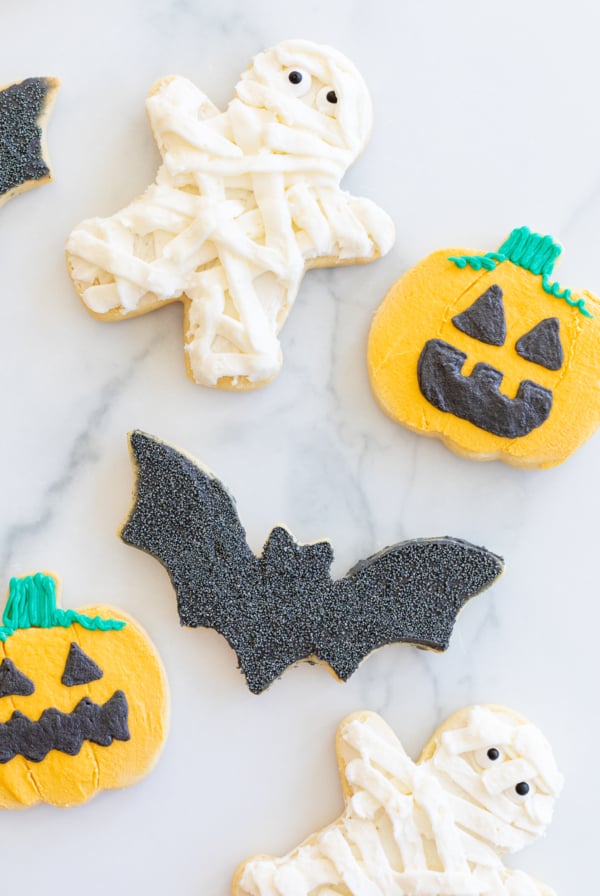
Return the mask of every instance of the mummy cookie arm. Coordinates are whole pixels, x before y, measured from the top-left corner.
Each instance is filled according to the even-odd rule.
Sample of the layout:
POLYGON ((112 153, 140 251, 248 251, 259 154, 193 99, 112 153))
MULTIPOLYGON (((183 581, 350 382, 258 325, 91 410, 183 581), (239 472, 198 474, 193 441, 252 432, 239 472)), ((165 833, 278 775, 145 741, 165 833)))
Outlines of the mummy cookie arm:
POLYGON ((146 110, 152 131, 162 156, 170 170, 177 170, 176 160, 178 152, 187 154, 191 159, 194 150, 207 153, 217 158, 241 158, 242 152, 237 146, 220 133, 214 122, 207 127, 204 123, 223 114, 197 86, 187 79, 179 76, 168 76, 155 83, 149 93, 146 102, 146 110))
POLYGON ((529 875, 524 872, 514 869, 504 869, 502 876, 502 882, 510 896, 556 896, 555 890, 529 875))

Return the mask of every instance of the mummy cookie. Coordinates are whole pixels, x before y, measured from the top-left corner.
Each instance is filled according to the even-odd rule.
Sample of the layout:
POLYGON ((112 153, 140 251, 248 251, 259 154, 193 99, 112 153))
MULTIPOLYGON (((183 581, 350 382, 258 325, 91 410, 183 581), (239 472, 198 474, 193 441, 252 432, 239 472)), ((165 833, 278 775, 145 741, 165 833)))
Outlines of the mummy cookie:
POLYGON ((19 193, 45 183, 52 179, 46 144, 45 127, 53 107, 60 82, 54 78, 31 78, 12 84, 0 90, 0 205, 19 193))
POLYGON ((388 643, 405 642, 440 651, 447 648, 456 617, 466 601, 492 584, 503 571, 503 560, 485 549, 454 538, 420 539, 396 544, 357 564, 342 580, 332 580, 330 570, 334 551, 327 540, 301 545, 281 525, 271 531, 260 559, 250 550, 232 498, 217 478, 179 451, 140 432, 131 434, 131 449, 137 472, 134 505, 120 535, 124 541, 153 555, 164 564, 175 589, 181 625, 212 627, 224 636, 235 651, 251 692, 261 693, 292 664, 308 658, 322 661, 344 682, 371 651, 388 643))
POLYGON ((504 866, 502 856, 518 851, 545 833, 562 783, 550 747, 539 730, 512 711, 492 706, 475 706, 454 714, 436 733, 415 765, 392 731, 376 713, 358 713, 343 721, 337 735, 337 757, 346 806, 343 816, 282 858, 259 856, 244 862, 234 877, 233 896, 328 896, 335 892, 355 896, 428 896, 468 894, 475 896, 553 896, 554 891, 522 871, 504 866))
POLYGON ((0 630, 0 809, 22 808, 40 802, 66 807, 84 802, 100 790, 127 787, 145 775, 154 765, 166 736, 168 720, 168 694, 165 674, 155 649, 139 625, 120 610, 104 605, 87 607, 80 610, 62 610, 57 605, 55 576, 39 574, 12 580, 0 630))
POLYGON ((499 459, 520 467, 550 467, 561 463, 595 431, 600 422, 600 301, 587 292, 566 290, 550 278, 561 248, 548 236, 543 237, 523 227, 513 231, 497 252, 481 254, 463 248, 441 250, 426 258, 394 284, 375 315, 369 338, 368 362, 371 385, 382 408, 397 421, 422 434, 438 437, 456 453, 479 460, 499 459))
POLYGON ((241 77, 226 111, 221 113, 198 87, 182 77, 164 78, 153 87, 147 101, 148 118, 163 159, 156 181, 142 196, 110 218, 86 220, 72 231, 67 244, 68 268, 87 310, 102 320, 117 320, 145 313, 176 300, 184 303, 186 364, 189 376, 198 384, 243 390, 263 385, 277 375, 282 363, 278 334, 294 302, 306 269, 372 261, 389 251, 395 237, 391 219, 370 200, 353 196, 340 189, 340 180, 367 143, 372 123, 371 101, 361 75, 345 57, 333 49, 301 41, 286 41, 258 55, 241 77))

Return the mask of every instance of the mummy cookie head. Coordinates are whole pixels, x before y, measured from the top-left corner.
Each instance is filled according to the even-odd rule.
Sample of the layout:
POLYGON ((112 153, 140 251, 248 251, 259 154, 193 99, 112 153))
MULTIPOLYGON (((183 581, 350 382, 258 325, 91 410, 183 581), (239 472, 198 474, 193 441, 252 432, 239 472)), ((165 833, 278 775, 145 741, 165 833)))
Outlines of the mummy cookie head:
POLYGON ((19 808, 42 802, 64 807, 82 803, 101 790, 129 786, 144 776, 154 765, 166 736, 168 717, 168 692, 162 664, 151 642, 137 623, 121 611, 104 605, 83 608, 79 611, 59 609, 56 596, 57 580, 52 576, 41 574, 11 580, 9 595, 0 628, 0 808, 19 808))
POLYGON ((300 152, 304 141, 307 155, 315 155, 322 150, 333 164, 337 158, 330 153, 334 146, 338 151, 337 157, 340 177, 364 148, 372 128, 372 106, 369 93, 362 77, 353 64, 340 53, 329 47, 323 47, 304 41, 287 41, 258 55, 235 89, 236 97, 245 105, 262 111, 263 128, 262 137, 265 144, 276 150, 300 152))
POLYGON ((374 893, 419 896, 423 894, 493 893, 499 896, 550 895, 552 891, 521 871, 503 866, 502 855, 519 850, 544 833, 551 819, 554 801, 563 784, 547 741, 538 729, 511 711, 491 706, 467 708, 449 719, 434 735, 417 764, 412 761, 391 729, 375 713, 358 713, 342 722, 337 736, 337 754, 346 806, 343 816, 282 858, 257 857, 242 864, 233 882, 233 896, 320 896, 342 891, 352 896, 374 893))
POLYGON ((475 808, 468 823, 465 815, 464 823, 471 831, 489 843, 500 855, 515 851, 543 834, 552 817, 555 800, 562 786, 562 779, 557 769, 550 746, 539 730, 517 714, 501 708, 479 706, 464 710, 451 717, 434 737, 424 752, 422 761, 444 785, 468 795, 475 808))
POLYGON ((336 51, 304 41, 287 41, 257 56, 236 86, 234 97, 223 113, 191 82, 179 77, 164 78, 152 89, 147 102, 148 117, 163 159, 156 181, 143 195, 110 218, 87 220, 73 230, 67 243, 67 266, 86 308, 99 319, 118 320, 151 311, 174 300, 183 302, 186 363, 189 376, 198 384, 243 390, 263 385, 278 373, 282 362, 278 334, 290 310, 306 269, 370 261, 388 252, 395 238, 391 219, 370 200, 352 196, 340 189, 340 179, 365 145, 371 126, 371 104, 364 82, 354 66, 336 51))
POLYGON ((514 230, 498 251, 480 255, 465 249, 450 249, 434 253, 404 275, 388 293, 375 316, 369 337, 368 362, 372 388, 383 409, 393 418, 417 432, 438 437, 459 454, 481 460, 499 459, 521 467, 551 467, 563 461, 595 431, 600 421, 600 301, 588 293, 563 288, 550 277, 561 248, 550 237, 533 234, 525 227, 514 230))

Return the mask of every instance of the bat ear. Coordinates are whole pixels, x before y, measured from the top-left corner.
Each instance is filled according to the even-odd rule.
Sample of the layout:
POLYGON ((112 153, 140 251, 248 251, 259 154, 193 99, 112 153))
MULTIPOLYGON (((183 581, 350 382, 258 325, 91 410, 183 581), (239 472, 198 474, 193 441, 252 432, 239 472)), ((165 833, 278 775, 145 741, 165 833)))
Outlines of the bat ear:
MULTIPOLYGON (((360 800, 369 799, 364 792, 363 777, 374 766, 402 780, 411 781, 412 761, 406 754, 402 745, 395 733, 377 713, 361 711, 348 716, 339 727, 336 739, 336 750, 338 765, 344 795, 347 801, 360 792, 360 800)), ((373 811, 374 807, 361 805, 361 812, 373 811)))

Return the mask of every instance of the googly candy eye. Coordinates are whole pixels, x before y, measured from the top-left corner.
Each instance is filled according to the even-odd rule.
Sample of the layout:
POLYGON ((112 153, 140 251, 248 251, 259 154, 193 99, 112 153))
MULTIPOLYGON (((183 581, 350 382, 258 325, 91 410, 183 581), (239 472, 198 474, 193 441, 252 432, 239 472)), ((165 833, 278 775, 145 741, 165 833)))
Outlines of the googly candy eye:
POLYGON ((533 785, 526 781, 519 782, 506 793, 516 802, 521 802, 535 793, 535 789, 533 785))
POLYGON ((321 89, 317 95, 316 104, 318 111, 328 115, 335 116, 338 106, 338 97, 335 90, 331 86, 326 86, 321 89))
POLYGON ((504 760, 504 752, 499 748, 493 746, 479 750, 475 753, 475 759, 477 763, 481 768, 486 769, 498 764, 504 760))
POLYGON ((310 74, 296 68, 292 68, 285 71, 285 80, 287 88, 297 97, 301 97, 307 94, 311 90, 312 80, 310 74))

